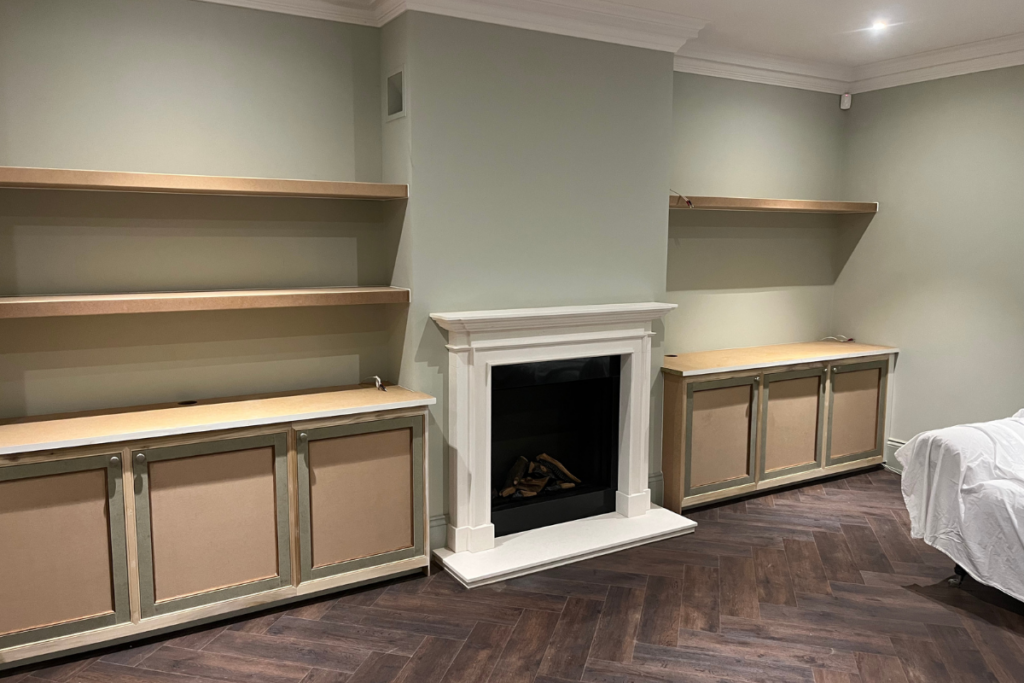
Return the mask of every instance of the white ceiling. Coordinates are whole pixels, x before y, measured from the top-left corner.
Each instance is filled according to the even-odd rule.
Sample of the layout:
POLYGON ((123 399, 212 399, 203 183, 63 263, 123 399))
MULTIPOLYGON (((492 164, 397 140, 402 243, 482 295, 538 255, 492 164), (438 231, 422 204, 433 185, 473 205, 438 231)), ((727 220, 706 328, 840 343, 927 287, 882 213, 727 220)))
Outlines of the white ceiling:
POLYGON ((1024 0, 206 0, 213 2, 379 26, 406 10, 416 10, 679 53, 676 70, 831 92, 855 92, 1024 63, 1024 0), (884 31, 870 30, 876 20, 890 24, 884 31))

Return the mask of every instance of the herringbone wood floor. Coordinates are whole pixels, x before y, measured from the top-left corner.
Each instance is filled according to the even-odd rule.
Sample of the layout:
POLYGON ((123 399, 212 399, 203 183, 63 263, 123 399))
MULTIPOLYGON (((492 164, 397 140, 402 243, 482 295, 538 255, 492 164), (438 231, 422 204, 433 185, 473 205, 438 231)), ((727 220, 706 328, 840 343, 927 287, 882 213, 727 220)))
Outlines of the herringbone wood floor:
POLYGON ((277 683, 460 682, 729 683, 934 683, 946 681, 1024 681, 1024 605, 969 580, 961 590, 946 585, 954 565, 942 555, 910 537, 897 476, 879 470, 691 513, 700 522, 696 533, 472 591, 463 590, 448 574, 397 581, 164 639, 10 675, 3 683, 30 683, 40 680, 91 683, 277 683))

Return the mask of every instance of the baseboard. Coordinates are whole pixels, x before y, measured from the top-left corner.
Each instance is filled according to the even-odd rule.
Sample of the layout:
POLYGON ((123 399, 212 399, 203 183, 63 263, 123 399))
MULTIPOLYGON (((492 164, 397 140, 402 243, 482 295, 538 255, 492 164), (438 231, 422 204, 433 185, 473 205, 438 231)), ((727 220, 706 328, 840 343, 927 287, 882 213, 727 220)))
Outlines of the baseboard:
POLYGON ((907 442, 905 441, 891 438, 887 440, 883 465, 887 469, 901 475, 903 470, 902 466, 895 457, 895 452, 907 442))
POLYGON ((651 494, 651 502, 660 506, 663 505, 664 495, 664 481, 662 471, 649 474, 649 487, 651 494))

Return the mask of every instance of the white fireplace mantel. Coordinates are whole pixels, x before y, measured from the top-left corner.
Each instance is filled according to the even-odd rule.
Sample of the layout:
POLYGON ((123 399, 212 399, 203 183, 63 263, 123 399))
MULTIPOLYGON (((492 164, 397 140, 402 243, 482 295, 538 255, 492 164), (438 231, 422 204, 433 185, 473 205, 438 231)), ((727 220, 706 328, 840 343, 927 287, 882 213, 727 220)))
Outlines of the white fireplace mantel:
POLYGON ((448 547, 435 554, 465 585, 478 585, 693 530, 691 521, 652 505, 648 487, 652 322, 676 307, 673 303, 636 303, 431 314, 432 319, 449 333, 448 436, 450 461, 448 547), (620 423, 616 512, 496 538, 491 520, 491 368, 495 366, 616 355, 621 357, 620 423))

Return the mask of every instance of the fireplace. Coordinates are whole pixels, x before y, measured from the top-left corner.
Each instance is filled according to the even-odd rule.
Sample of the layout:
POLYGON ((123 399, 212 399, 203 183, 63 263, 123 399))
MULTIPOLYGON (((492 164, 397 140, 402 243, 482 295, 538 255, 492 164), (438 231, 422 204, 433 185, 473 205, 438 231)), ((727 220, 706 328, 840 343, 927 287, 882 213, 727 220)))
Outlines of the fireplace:
POLYGON ((616 511, 620 375, 620 355, 496 366, 492 368, 491 429, 491 517, 496 537, 616 511))
POLYGON ((637 303, 431 314, 431 318, 448 333, 449 356, 446 435, 448 464, 447 548, 434 548, 434 556, 466 587, 478 586, 693 531, 696 523, 652 504, 648 486, 651 418, 653 322, 675 307, 672 303, 637 303), (521 456, 520 469, 508 476, 521 456))

